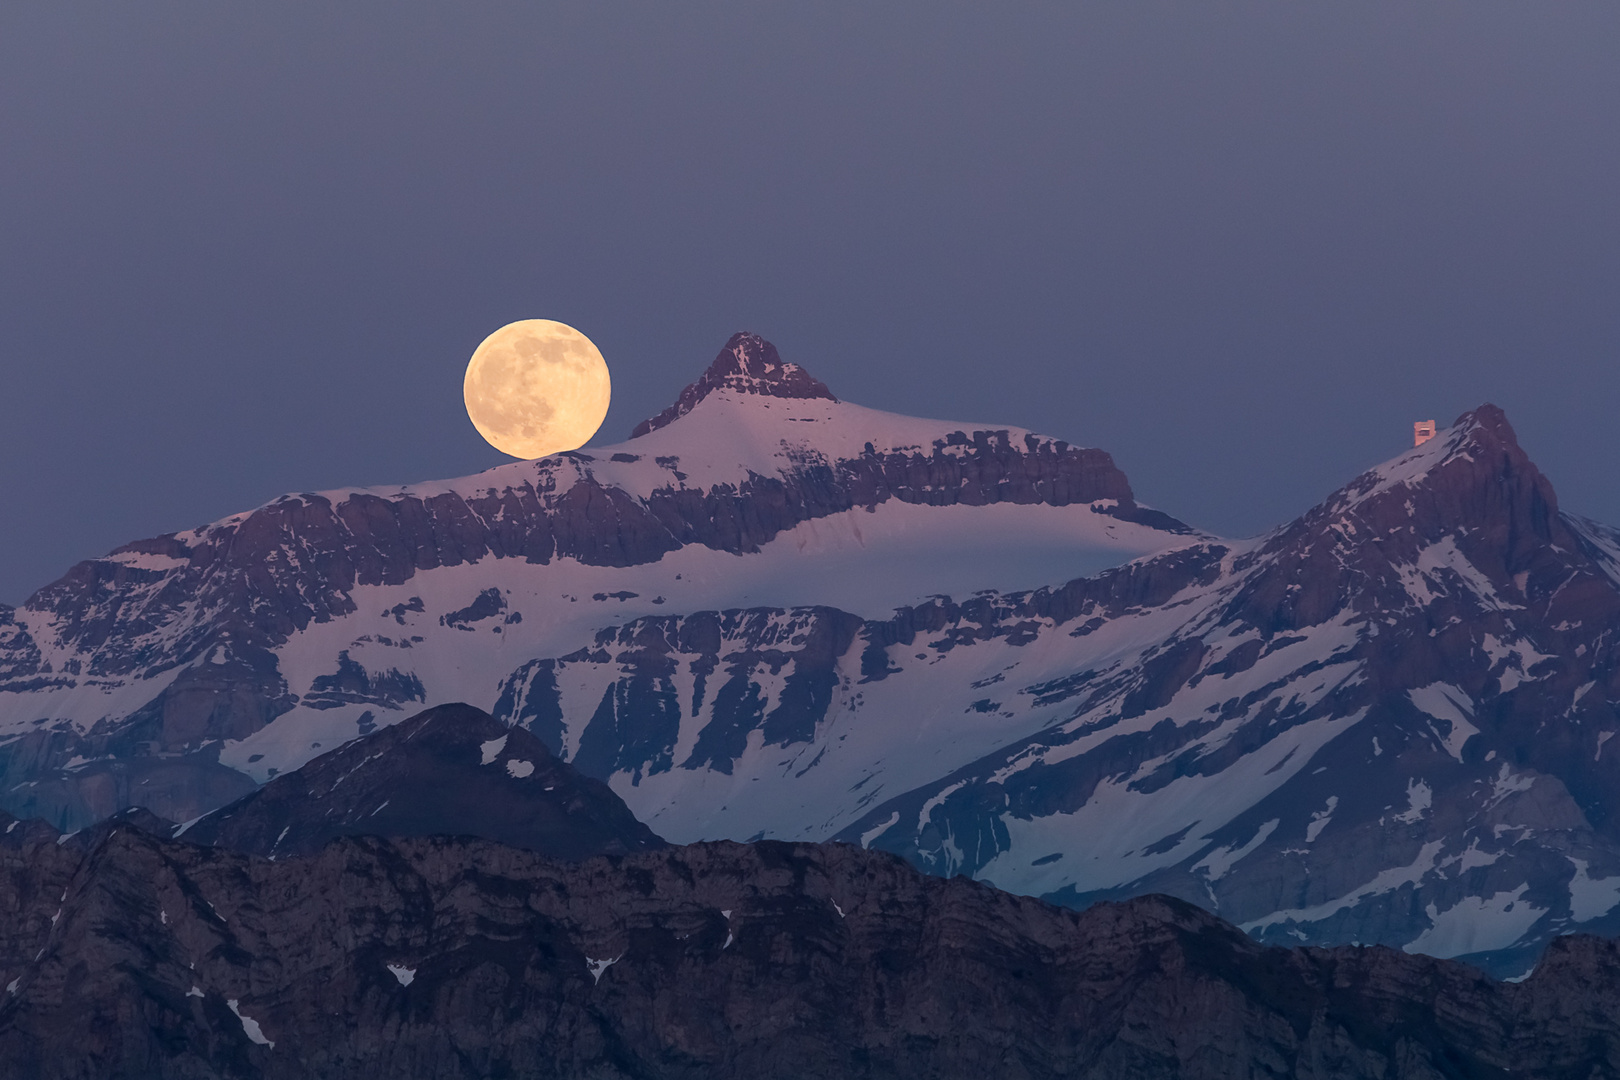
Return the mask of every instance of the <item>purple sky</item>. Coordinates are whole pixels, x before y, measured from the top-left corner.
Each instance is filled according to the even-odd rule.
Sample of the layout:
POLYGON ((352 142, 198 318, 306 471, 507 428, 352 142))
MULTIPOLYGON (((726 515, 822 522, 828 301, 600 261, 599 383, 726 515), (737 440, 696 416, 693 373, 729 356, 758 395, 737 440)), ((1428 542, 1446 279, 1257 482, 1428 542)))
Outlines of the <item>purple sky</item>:
POLYGON ((289 491, 459 476, 506 460, 479 440, 459 402, 464 361, 485 333, 518 317, 556 317, 589 333, 613 366, 615 402, 598 442, 619 441, 696 376, 735 329, 758 331, 852 402, 916 414, 1021 425, 1112 451, 1143 500, 1219 533, 1252 534, 1295 515, 1361 470, 1410 444, 1410 422, 1496 401, 1572 510, 1620 524, 1620 62, 1620 4, 1596 3, 947 4, 443 3, 108 4, 21 0, 0 6, 0 597, 15 603, 74 563, 128 540, 201 524, 289 491))

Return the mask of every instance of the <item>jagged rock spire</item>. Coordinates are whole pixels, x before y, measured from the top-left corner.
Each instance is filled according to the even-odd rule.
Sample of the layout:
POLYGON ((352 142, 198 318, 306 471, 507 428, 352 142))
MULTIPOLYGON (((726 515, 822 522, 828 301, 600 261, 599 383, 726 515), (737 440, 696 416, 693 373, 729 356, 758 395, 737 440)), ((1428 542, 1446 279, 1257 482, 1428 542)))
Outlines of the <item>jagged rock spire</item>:
POLYGON ((738 332, 731 337, 714 361, 699 379, 685 388, 674 404, 658 415, 637 425, 630 437, 636 438, 663 427, 689 412, 710 393, 723 389, 761 396, 784 398, 838 400, 826 386, 798 365, 782 361, 774 345, 758 335, 748 332, 738 332))

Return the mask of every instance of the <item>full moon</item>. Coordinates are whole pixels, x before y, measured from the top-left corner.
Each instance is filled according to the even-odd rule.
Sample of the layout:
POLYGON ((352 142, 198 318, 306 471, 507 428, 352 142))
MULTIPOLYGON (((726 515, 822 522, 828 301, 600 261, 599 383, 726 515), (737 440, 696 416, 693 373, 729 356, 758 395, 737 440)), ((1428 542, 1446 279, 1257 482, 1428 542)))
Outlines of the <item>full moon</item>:
POLYGON ((605 418, 611 397, 608 367, 599 350, 582 332, 562 323, 540 318, 509 323, 488 336, 474 351, 464 377, 464 399, 468 415, 478 432, 495 448, 516 458, 532 459, 579 448, 595 434, 605 418))

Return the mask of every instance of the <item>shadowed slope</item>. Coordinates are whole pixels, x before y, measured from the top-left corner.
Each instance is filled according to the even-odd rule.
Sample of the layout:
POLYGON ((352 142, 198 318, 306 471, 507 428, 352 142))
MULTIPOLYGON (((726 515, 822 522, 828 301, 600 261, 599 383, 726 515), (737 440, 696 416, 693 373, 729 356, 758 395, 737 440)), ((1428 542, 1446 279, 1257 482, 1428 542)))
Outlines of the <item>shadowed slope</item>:
POLYGON ((441 706, 332 751, 179 831, 185 840, 270 857, 314 853, 339 836, 368 835, 394 837, 437 835, 472 835, 566 860, 655 849, 664 845, 604 783, 586 777, 558 759, 527 730, 507 728, 481 711, 461 703, 441 706))

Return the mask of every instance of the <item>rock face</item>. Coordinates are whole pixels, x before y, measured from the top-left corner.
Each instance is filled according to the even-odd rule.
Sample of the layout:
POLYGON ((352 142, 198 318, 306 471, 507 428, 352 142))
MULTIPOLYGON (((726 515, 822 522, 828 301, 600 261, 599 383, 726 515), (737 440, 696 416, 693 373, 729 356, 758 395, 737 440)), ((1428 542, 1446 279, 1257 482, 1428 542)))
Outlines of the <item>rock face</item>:
POLYGON ((0 835, 0 902, 18 915, 0 924, 0 1055, 10 1075, 37 1078, 367 1077, 828 1078, 1218 1078, 1265 1075, 1307 1078, 1592 1077, 1620 1070, 1620 951, 1595 938, 1562 938, 1525 983, 1500 984, 1462 965, 1381 949, 1268 949, 1194 906, 1155 896, 1074 913, 966 881, 925 877, 894 857, 842 845, 708 844, 570 864, 472 839, 340 840, 316 856, 275 862, 159 839, 115 824, 90 845, 62 845, 34 833, 0 835))
POLYGON ((630 615, 727 606, 734 594, 769 597, 815 576, 876 578, 868 594, 878 608, 945 587, 995 585, 998 575, 983 548, 1022 554, 1020 535, 1046 559, 1110 563, 1191 540, 1185 525, 1135 505, 1129 483, 1107 454, 1021 431, 917 420, 847 405, 756 335, 738 334, 678 402, 624 445, 508 465, 465 480, 403 488, 294 495, 198 529, 136 542, 77 566, 17 609, 0 606, 0 804, 74 827, 138 801, 173 819, 193 818, 347 738, 395 720, 415 705, 467 699, 488 706, 511 665, 468 665, 466 653, 549 655, 578 634, 630 615), (934 580, 925 567, 941 560, 968 568, 934 580), (292 727, 314 735, 296 746, 282 732, 292 727))
POLYGON ((687 387, 674 404, 657 416, 641 422, 632 432, 633 439, 664 427, 690 412, 705 398, 718 390, 727 389, 747 394, 783 398, 838 400, 824 384, 814 378, 800 366, 782 361, 774 345, 754 334, 740 333, 733 337, 700 379, 687 387))
POLYGON ((665 846, 603 782, 586 777, 554 757, 545 745, 524 729, 510 729, 470 706, 454 704, 435 708, 327 753, 178 831, 189 841, 272 858, 316 853, 337 837, 360 835, 391 837, 454 835, 480 837, 565 860, 652 850, 665 846))

